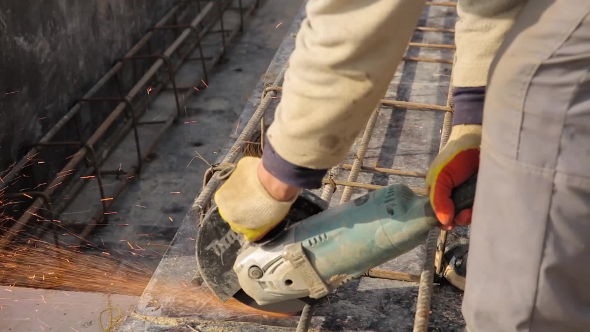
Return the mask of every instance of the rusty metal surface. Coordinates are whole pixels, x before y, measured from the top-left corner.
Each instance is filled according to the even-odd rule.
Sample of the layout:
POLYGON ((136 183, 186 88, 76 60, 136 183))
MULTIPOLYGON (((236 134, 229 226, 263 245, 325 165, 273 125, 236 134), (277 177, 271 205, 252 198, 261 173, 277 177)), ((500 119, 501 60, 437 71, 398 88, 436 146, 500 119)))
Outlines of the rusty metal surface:
MULTIPOLYGON (((449 106, 450 78, 454 48, 453 29, 456 18, 455 4, 450 2, 429 2, 425 7, 404 61, 400 66, 387 92, 364 133, 356 142, 343 164, 333 168, 325 186, 315 192, 333 206, 357 197, 373 189, 400 182, 424 192, 424 176, 431 162, 448 136, 453 111, 449 106)), ((433 231, 428 243, 367 273, 372 278, 362 278, 343 287, 315 306, 309 330, 336 331, 461 331, 464 326, 460 312, 461 293, 450 286, 442 284, 433 284, 434 258, 439 231, 433 231)), ((188 239, 194 237, 202 215, 219 183, 213 179, 203 189, 151 280, 132 315, 127 318, 120 331, 295 331, 299 318, 266 313, 247 308, 233 300, 223 304, 212 295, 205 285, 201 285, 196 268, 194 243, 188 239)), ((280 88, 287 60, 294 47, 294 38, 304 15, 303 8, 264 76, 256 87, 237 124, 239 137, 231 137, 217 162, 234 163, 240 156, 240 150, 253 136, 260 125, 260 120, 270 123, 280 95, 280 88)))

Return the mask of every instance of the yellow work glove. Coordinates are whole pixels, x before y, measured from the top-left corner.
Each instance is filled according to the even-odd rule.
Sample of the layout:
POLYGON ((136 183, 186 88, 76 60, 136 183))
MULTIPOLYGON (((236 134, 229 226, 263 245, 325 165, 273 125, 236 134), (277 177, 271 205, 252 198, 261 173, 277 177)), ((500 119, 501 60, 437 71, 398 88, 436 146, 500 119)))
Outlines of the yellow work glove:
POLYGON ((261 162, 261 158, 251 157, 243 157, 237 164, 235 168, 229 175, 224 183, 213 196, 221 216, 230 226, 233 231, 244 235, 246 241, 258 241, 285 218, 298 195, 289 201, 281 202, 272 197, 260 182, 257 171, 261 162))
POLYGON ((434 160, 428 172, 426 179, 427 190, 429 191, 430 201, 437 217, 443 225, 443 229, 448 230, 452 229, 455 225, 469 225, 471 221, 472 209, 466 209, 460 212, 455 217, 454 205, 451 199, 452 190, 476 174, 479 166, 479 159, 482 129, 480 125, 466 125, 462 124, 453 126, 448 142, 443 148, 434 160))

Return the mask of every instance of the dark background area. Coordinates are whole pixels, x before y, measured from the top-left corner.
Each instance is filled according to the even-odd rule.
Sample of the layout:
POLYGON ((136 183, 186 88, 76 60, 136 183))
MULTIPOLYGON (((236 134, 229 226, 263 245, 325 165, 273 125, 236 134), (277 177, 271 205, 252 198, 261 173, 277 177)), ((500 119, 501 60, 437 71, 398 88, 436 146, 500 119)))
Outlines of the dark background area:
MULTIPOLYGON (((4 1, 0 3, 0 170, 4 175, 12 164, 21 159, 27 152, 73 105, 75 100, 83 96, 113 65, 115 60, 121 57, 174 5, 168 1, 123 0, 44 0, 40 1, 4 1)), ((35 167, 36 182, 41 183, 60 170, 66 161, 67 153, 77 149, 53 148, 43 155, 44 167, 35 167)), ((91 133, 113 108, 113 104, 97 104, 82 112, 84 132, 91 133)), ((53 141, 76 140, 77 134, 73 125, 69 125, 60 132, 53 141)), ((18 191, 32 184, 22 178, 9 187, 9 191, 18 191)), ((97 95, 113 95, 114 83, 110 82, 97 95)), ((122 72, 121 80, 126 84, 128 75, 122 72)))

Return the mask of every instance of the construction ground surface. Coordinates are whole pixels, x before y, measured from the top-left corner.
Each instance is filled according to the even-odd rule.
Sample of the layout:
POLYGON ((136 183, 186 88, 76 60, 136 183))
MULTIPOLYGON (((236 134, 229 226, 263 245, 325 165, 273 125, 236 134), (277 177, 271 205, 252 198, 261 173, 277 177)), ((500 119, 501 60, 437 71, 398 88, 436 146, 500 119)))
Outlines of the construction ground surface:
MULTIPOLYGON (((450 109, 447 105, 454 47, 453 29, 456 18, 456 10, 452 2, 426 5, 418 26, 413 38, 405 60, 399 69, 379 109, 370 121, 365 133, 366 139, 358 138, 344 164, 332 170, 332 180, 315 193, 329 200, 332 206, 340 203, 344 193, 350 190, 353 198, 363 194, 369 189, 400 182, 424 192, 424 174, 440 147, 442 135, 449 130, 450 109), (360 173, 353 174, 350 169, 358 169, 359 163, 363 165, 360 173), (364 155, 358 155, 359 147, 366 144, 364 155), (356 183, 346 189, 344 181, 356 183), (398 103, 394 101, 404 101, 417 104, 398 103), (332 194, 335 183, 336 191, 332 194)), ((123 324, 122 331, 194 331, 269 331, 292 330, 297 326, 299 317, 282 317, 254 311, 230 300, 224 304, 215 299, 204 284, 199 287, 192 285, 185 289, 172 286, 192 281, 197 275, 194 259, 194 247, 189 239, 196 237, 200 209, 208 200, 218 181, 210 181, 193 205, 193 212, 189 213, 134 311, 123 324)), ((310 329, 326 331, 408 331, 413 329, 416 313, 419 283, 373 278, 362 278, 343 287, 316 306, 310 329)), ((295 35, 304 16, 301 10, 263 78, 258 84, 240 117, 237 128, 241 135, 228 141, 215 162, 232 162, 239 158, 239 150, 251 137, 266 107, 266 123, 272 122, 272 113, 281 97, 274 87, 281 86, 282 72, 294 47, 295 35)), ((448 285, 431 286, 433 292, 431 305, 427 310, 428 330, 455 331, 463 328, 460 310, 461 294, 448 285)), ((378 268, 383 270, 404 272, 416 275, 421 275, 428 249, 422 246, 378 268)), ((451 235, 461 236, 461 230, 451 235)))
MULTIPOLYGON (((201 214, 219 183, 214 178, 203 189, 203 176, 211 163, 234 162, 240 157, 240 149, 250 140, 262 117, 270 124, 279 99, 283 73, 295 44, 295 37, 305 13, 302 1, 261 1, 258 7, 250 7, 255 1, 230 1, 232 7, 254 8, 247 17, 226 10, 222 27, 217 22, 212 31, 227 31, 228 41, 212 36, 209 44, 203 39, 205 57, 214 58, 220 49, 223 53, 209 72, 206 84, 201 82, 203 72, 198 62, 187 62, 175 72, 176 86, 189 88, 182 96, 179 120, 147 156, 138 179, 110 207, 109 225, 94 229, 88 236, 85 251, 99 255, 104 252, 128 263, 139 264, 153 276, 136 294, 109 295, 98 293, 68 292, 15 288, 0 298, 2 331, 101 331, 99 313, 108 306, 117 306, 123 313, 117 331, 295 331, 300 317, 265 313, 248 308, 236 301, 219 302, 199 279, 195 257, 195 241, 201 214), (240 30, 240 18, 244 18, 243 33, 233 36, 231 32, 240 30)), ((457 18, 455 2, 429 2, 425 7, 405 57, 378 109, 342 164, 332 169, 324 187, 314 192, 334 206, 386 185, 397 183, 407 184, 419 194, 423 194, 425 172, 447 137, 452 114, 448 99, 454 48, 454 25, 457 18)), ((414 278, 414 282, 387 279, 382 277, 365 277, 348 283, 315 306, 310 331, 462 331, 464 325, 460 311, 462 294, 446 283, 432 283, 436 243, 440 232, 434 229, 426 244, 379 267, 380 271, 402 272, 414 278)), ((89 219, 102 203, 94 180, 90 180, 60 215, 61 222, 80 226, 78 233, 83 233, 89 219)), ((146 122, 166 119, 179 110, 173 90, 161 90, 140 120, 146 122)), ((136 157, 133 130, 104 163, 103 169, 128 169, 136 157)), ((449 233, 449 241, 463 241, 468 237, 465 228, 449 233)), ((116 186, 119 177, 103 177, 103 187, 116 186)), ((160 135, 142 127, 141 141, 160 135)))

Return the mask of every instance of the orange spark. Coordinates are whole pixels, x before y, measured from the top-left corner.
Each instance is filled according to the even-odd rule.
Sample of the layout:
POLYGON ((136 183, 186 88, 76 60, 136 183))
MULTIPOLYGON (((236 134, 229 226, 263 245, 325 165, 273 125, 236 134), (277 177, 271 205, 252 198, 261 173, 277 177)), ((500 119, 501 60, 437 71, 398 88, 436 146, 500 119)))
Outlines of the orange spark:
POLYGON ((49 189, 51 189, 58 186, 59 185, 63 183, 61 182, 58 183, 48 188, 49 189))
POLYGON ((153 89, 150 87, 149 88, 148 86, 147 91, 148 96, 153 89))
POLYGON ((199 91, 200 91, 197 87, 193 87, 194 90, 199 91))
POLYGON ((23 193, 23 196, 27 197, 31 199, 33 198, 33 197, 25 193, 23 193))
POLYGON ((128 240, 127 243, 132 250, 135 249, 128 240))
POLYGON ((182 192, 178 191, 173 191, 175 192, 169 192, 172 194, 179 194, 182 192))
POLYGON ((208 88, 208 86, 204 80, 201 80, 201 82, 206 86, 204 87, 208 88))
POLYGON ((88 175, 90 176, 82 176, 79 178, 84 179, 91 179, 96 177, 92 175, 88 175))
POLYGON ((109 197, 111 198, 106 198, 100 200, 102 201, 110 201, 114 199, 115 198, 109 197))
POLYGON ((173 222, 174 221, 172 217, 168 216, 170 217, 168 217, 171 222, 173 222))
POLYGON ((277 24, 275 28, 279 28, 278 27, 283 24, 282 20, 281 22, 277 24))

